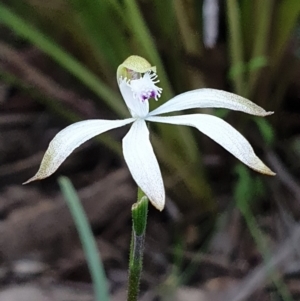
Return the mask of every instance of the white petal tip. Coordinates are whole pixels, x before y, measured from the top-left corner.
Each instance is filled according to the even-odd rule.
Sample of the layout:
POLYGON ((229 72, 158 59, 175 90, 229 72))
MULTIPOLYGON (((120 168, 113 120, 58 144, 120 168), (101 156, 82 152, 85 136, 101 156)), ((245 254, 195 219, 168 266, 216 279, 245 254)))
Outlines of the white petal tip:
POLYGON ((162 211, 164 208, 165 204, 164 200, 163 202, 156 202, 150 199, 149 199, 153 206, 160 211, 162 211))
POLYGON ((268 168, 266 170, 266 168, 263 170, 258 172, 262 172, 260 173, 270 176, 276 176, 276 173, 275 173, 271 170, 268 168))
POLYGON ((271 176, 275 176, 277 174, 275 173, 269 168, 260 160, 257 157, 258 161, 257 159, 258 162, 254 162, 256 163, 252 165, 249 165, 249 167, 256 171, 265 175, 271 176))
POLYGON ((22 185, 30 184, 28 183, 32 182, 36 180, 35 177, 33 177, 22 183, 22 185))
POLYGON ((164 193, 159 195, 153 195, 153 194, 150 196, 151 195, 147 195, 148 198, 151 203, 157 210, 162 211, 164 209, 165 205, 165 195, 164 193))
POLYGON ((270 111, 266 112, 264 116, 268 116, 274 114, 274 111, 270 111))
POLYGON ((35 175, 26 181, 21 184, 24 185, 31 183, 31 182, 44 179, 45 178, 41 177, 37 174, 35 175))

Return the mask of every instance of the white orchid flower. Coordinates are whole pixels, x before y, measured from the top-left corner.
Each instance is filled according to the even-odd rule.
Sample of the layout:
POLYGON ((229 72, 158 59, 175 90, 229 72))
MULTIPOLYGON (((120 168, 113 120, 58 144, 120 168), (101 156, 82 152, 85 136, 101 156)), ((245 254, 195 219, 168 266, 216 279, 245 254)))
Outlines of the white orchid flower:
POLYGON ((50 143, 37 173, 25 183, 46 178, 55 172, 58 168, 73 151, 83 143, 95 136, 112 129, 132 123, 130 130, 123 139, 123 152, 125 160, 135 182, 144 192, 155 207, 160 210, 164 209, 165 199, 165 191, 162 176, 158 162, 149 139, 149 132, 145 121, 191 126, 196 128, 218 143, 247 166, 261 173, 269 175, 275 175, 256 155, 248 141, 230 125, 218 117, 205 114, 192 114, 163 117, 157 115, 172 112, 197 108, 224 108, 259 116, 267 116, 274 112, 268 112, 245 98, 224 91, 212 89, 200 89, 183 93, 171 99, 153 111, 149 113, 149 99, 153 97, 156 101, 162 93, 162 89, 156 86, 158 82, 155 68, 150 65, 145 59, 137 56, 131 56, 118 67, 117 78, 121 93, 132 117, 121 120, 88 120, 75 123, 67 127, 58 133, 50 143))

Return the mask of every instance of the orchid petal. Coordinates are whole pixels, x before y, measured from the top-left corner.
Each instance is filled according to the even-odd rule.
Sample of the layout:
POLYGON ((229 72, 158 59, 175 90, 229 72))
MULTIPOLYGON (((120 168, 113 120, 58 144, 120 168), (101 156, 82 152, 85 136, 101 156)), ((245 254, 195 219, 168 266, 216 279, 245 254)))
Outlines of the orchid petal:
POLYGON ((188 109, 201 108, 224 108, 233 110, 237 111, 241 111, 250 114, 260 116, 266 116, 271 114, 274 112, 268 112, 249 100, 235 94, 220 90, 214 89, 199 89, 187 92, 178 95, 168 101, 156 109, 149 113, 149 116, 184 110, 188 109))
POLYGON ((135 121, 129 131, 123 139, 123 152, 125 160, 134 180, 147 196, 151 202, 158 210, 162 210, 164 208, 165 200, 165 194, 162 176, 156 157, 149 139, 149 132, 144 120, 139 119, 135 121))
POLYGON ((148 114, 149 110, 149 105, 148 101, 144 101, 144 102, 140 101, 139 99, 134 97, 133 93, 130 86, 128 85, 127 80, 126 78, 120 78, 119 81, 119 88, 125 102, 133 118, 134 117, 144 117, 148 114))
POLYGON ((229 152, 249 167, 264 174, 271 175, 275 175, 256 155, 251 145, 239 132, 226 122, 219 118, 211 115, 203 114, 191 114, 187 115, 164 117, 157 116, 153 117, 149 117, 145 120, 149 121, 191 126, 196 128, 200 131, 225 148, 229 152))
POLYGON ((112 129, 120 127, 130 123, 136 119, 130 118, 129 119, 119 120, 91 120, 81 121, 73 124, 67 127, 58 133, 50 143, 48 148, 44 156, 39 169, 37 173, 31 178, 24 183, 25 184, 36 180, 40 180, 45 178, 49 176, 55 172, 58 168, 73 151, 83 143, 95 136, 112 129))

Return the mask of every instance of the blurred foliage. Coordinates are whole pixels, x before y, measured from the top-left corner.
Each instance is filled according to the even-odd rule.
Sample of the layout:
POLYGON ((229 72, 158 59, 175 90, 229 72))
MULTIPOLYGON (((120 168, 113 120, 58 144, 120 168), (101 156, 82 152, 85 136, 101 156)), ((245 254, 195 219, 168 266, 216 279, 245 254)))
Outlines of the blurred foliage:
MULTIPOLYGON (((164 90, 163 96, 159 103, 151 103, 152 109, 176 94, 188 90, 207 86, 231 91, 249 98, 266 109, 275 111, 281 108, 285 94, 295 71, 295 61, 299 59, 294 55, 290 45, 300 12, 300 2, 296 0, 277 1, 273 0, 235 0, 219 1, 219 13, 215 24, 218 38, 210 49, 203 42, 203 36, 207 35, 203 23, 207 21, 202 10, 203 1, 187 0, 164 1, 158 0, 122 0, 99 1, 93 0, 56 0, 50 1, 28 0, 2 0, 0 4, 0 23, 3 28, 9 28, 13 33, 41 50, 75 78, 73 85, 74 90, 82 92, 84 86, 94 93, 94 102, 100 109, 108 107, 117 115, 122 117, 128 114, 118 92, 115 77, 116 67, 129 55, 136 54, 144 57, 157 67, 161 85, 164 90), (282 77, 282 69, 287 72, 283 81, 282 77), (78 80, 83 87, 77 87, 78 80)), ((192 206, 204 212, 214 210, 216 205, 204 166, 203 159, 198 150, 200 146, 203 155, 209 149, 201 135, 185 127, 174 128, 163 125, 153 125, 154 134, 152 138, 164 172, 167 185, 183 208, 192 206)), ((281 122, 276 116, 262 121, 242 114, 233 121, 236 127, 246 135, 250 132, 247 125, 256 125, 263 141, 261 145, 272 145, 281 122)), ((9 44, 12 49, 23 48, 12 35, 1 35, 4 43, 9 44)), ((0 74, 3 79, 12 81, 8 70, 1 70, 0 74)), ((55 101, 45 97, 44 103, 55 101)), ((20 87, 27 84, 19 80, 20 87)), ((115 148, 113 143, 107 147, 115 148)), ((101 143, 108 142, 100 138, 101 143)), ((225 116, 224 110, 219 113, 225 116)))

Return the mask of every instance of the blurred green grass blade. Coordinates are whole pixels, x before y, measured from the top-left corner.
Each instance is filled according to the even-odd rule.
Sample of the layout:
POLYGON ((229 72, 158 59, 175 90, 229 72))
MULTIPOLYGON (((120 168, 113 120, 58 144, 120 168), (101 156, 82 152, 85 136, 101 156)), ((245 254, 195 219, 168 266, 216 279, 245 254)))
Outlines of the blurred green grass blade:
POLYGON ((111 108, 118 114, 121 116, 127 116, 128 114, 125 106, 119 95, 107 86, 96 76, 86 68, 78 61, 65 51, 53 41, 44 35, 35 28, 23 20, 8 8, 4 4, 0 3, 0 23, 3 23, 17 34, 26 39, 42 50, 88 87, 98 96, 111 108))
POLYGON ((113 11, 117 8, 108 1, 85 0, 84 2, 81 0, 67 0, 70 4, 77 12, 80 17, 83 24, 84 24, 86 35, 89 37, 90 43, 96 47, 98 51, 102 53, 114 70, 116 70, 120 61, 121 61, 131 54, 125 37, 123 24, 120 24, 123 20, 116 15, 113 11), (107 30, 107 26, 109 26, 109 30, 107 30))
POLYGON ((254 4, 256 9, 254 10, 257 12, 255 20, 256 25, 255 29, 254 41, 253 46, 252 59, 259 57, 264 57, 266 54, 267 47, 269 43, 270 31, 272 22, 272 18, 274 6, 274 0, 266 0, 262 1, 258 0, 255 0, 254 4))
POLYGON ((253 0, 241 0, 240 5, 242 20, 241 24, 242 28, 242 33, 244 44, 244 48, 245 58, 246 58, 250 57, 253 46, 253 41, 255 37, 256 31, 252 30, 253 26, 253 17, 254 19, 253 12, 254 11, 253 4, 254 4, 253 0))
POLYGON ((87 262, 91 275, 93 283, 95 295, 97 301, 109 301, 109 297, 107 285, 107 281, 104 270, 97 247, 96 242, 94 237, 89 223, 79 199, 77 194, 72 184, 68 178, 64 177, 60 177, 59 182, 60 188, 63 194, 73 218, 84 250, 87 262))
POLYGON ((238 176, 238 180, 236 186, 235 185, 234 197, 239 208, 242 212, 244 212, 248 205, 247 205, 251 200, 253 198, 254 190, 253 182, 248 169, 243 165, 239 163, 238 163, 235 168, 235 172, 236 172, 238 176))
MULTIPOLYGON (((274 4, 274 0, 265 0, 263 1, 259 0, 255 0, 254 3, 257 12, 255 20, 256 20, 255 25, 255 31, 253 47, 251 56, 250 61, 253 65, 254 60, 264 60, 268 61, 267 56, 267 49, 270 42, 269 39, 271 29, 272 19, 274 4)), ((251 98, 255 90, 259 77, 261 69, 252 69, 250 73, 245 94, 246 97, 251 98)))
POLYGON ((158 26, 161 31, 161 35, 168 39, 170 38, 174 38, 175 37, 174 33, 175 25, 176 27, 175 20, 174 3, 171 1, 169 1, 153 0, 153 8, 155 13, 154 14, 156 26, 158 26), (168 12, 167 14, 165 13, 168 12))
POLYGON ((286 0, 279 2, 277 10, 276 9, 277 14, 273 19, 277 21, 273 24, 274 27, 273 40, 271 52, 272 65, 278 64, 281 57, 285 48, 287 42, 290 37, 290 35, 296 24, 300 14, 300 0, 286 0))
POLYGON ((241 18, 239 5, 237 0, 226 0, 227 19, 229 30, 228 36, 229 44, 229 49, 231 61, 231 66, 229 74, 234 86, 234 92, 240 95, 244 95, 245 79, 244 81, 245 73, 244 75, 245 69, 243 43, 241 31, 241 22, 240 18, 241 18))
POLYGON ((274 143, 275 139, 275 133, 273 128, 269 122, 265 119, 263 118, 254 118, 254 122, 256 123, 265 143, 269 146, 270 146, 274 143))
MULTIPOLYGON (((196 37, 195 32, 199 31, 199 28, 195 26, 197 23, 197 19, 200 19, 202 17, 196 6, 192 1, 188 3, 184 0, 178 0, 174 2, 174 10, 175 8, 177 22, 180 29, 182 46, 187 54, 196 56, 200 57, 203 53, 203 48, 201 44, 201 37, 196 37)), ((203 21, 201 19, 200 23, 203 21)))

